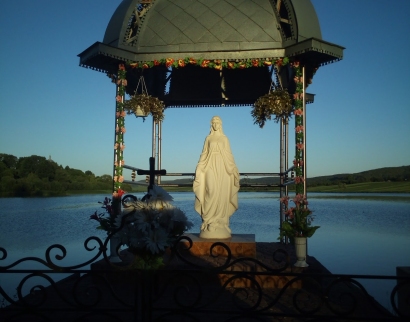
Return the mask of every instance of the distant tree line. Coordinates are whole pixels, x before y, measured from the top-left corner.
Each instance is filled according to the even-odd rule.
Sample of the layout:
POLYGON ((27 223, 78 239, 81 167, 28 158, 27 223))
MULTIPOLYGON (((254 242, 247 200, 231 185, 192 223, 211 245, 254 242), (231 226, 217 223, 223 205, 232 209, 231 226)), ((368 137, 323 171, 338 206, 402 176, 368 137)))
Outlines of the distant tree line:
POLYGON ((325 176, 310 178, 307 179, 307 185, 310 186, 342 185, 370 182, 401 182, 410 180, 410 166, 402 166, 400 167, 390 167, 375 169, 353 174, 338 174, 329 176, 325 176))
MULTIPOLYGON (((51 196, 58 196, 65 195, 69 192, 84 191, 108 191, 112 190, 112 176, 108 175, 96 176, 89 170, 84 172, 80 170, 62 166, 50 159, 40 156, 34 155, 27 157, 18 158, 12 155, 0 153, 0 197, 7 197, 51 196)), ((131 187, 127 186, 126 191, 132 191, 131 187)))
MULTIPOLYGON (((68 166, 64 167, 49 159, 36 155, 18 158, 12 155, 0 153, 0 197, 56 196, 65 195, 69 193, 81 192, 108 191, 112 190, 112 175, 95 176, 90 170, 84 172, 77 169, 73 169, 68 166)), ((307 186, 313 187, 318 186, 327 186, 336 185, 343 186, 349 184, 369 182, 401 182, 410 180, 410 166, 402 166, 400 167, 390 167, 371 170, 353 174, 339 174, 327 176, 315 177, 307 179, 307 186)), ((248 178, 240 180, 242 184, 279 184, 279 177, 263 177, 261 178, 248 178)), ((187 179, 179 179, 170 181, 174 183, 192 183, 187 179)), ((124 184, 124 189, 128 192, 133 192, 132 186, 124 184)))
MULTIPOLYGON (((390 167, 382 168, 351 174, 338 174, 326 176, 307 178, 307 186, 311 187, 320 186, 331 186, 335 185, 342 186, 352 184, 370 182, 399 182, 410 181, 410 166, 403 166, 399 167, 390 167)), ((279 177, 261 177, 263 178, 242 179, 240 183, 257 184, 279 184, 279 177)))

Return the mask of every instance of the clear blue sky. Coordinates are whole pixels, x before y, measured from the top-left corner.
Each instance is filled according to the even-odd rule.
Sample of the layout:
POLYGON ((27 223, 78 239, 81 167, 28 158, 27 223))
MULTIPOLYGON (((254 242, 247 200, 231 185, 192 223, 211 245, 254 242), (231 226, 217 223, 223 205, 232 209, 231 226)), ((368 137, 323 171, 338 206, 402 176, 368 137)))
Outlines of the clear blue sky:
MULTIPOLYGON (((90 170, 97 175, 112 174, 114 132, 115 88, 105 74, 79 67, 78 55, 96 41, 102 41, 107 23, 121 0, 76 0, 66 1, 44 0, 0 1, 0 109, 0 152, 20 157, 34 155, 50 157, 59 164, 86 171, 90 170)), ((312 0, 318 15, 324 40, 346 47, 343 60, 320 68, 307 91, 316 94, 315 103, 307 106, 307 173, 309 177, 342 173, 353 173, 381 167, 410 165, 410 105, 409 101, 410 67, 408 56, 410 52, 410 1, 404 0, 387 1, 383 0, 312 0)), ((262 129, 253 123, 249 107, 225 108, 167 109, 163 127, 163 151, 162 166, 169 172, 194 172, 212 115, 221 115, 225 134, 229 137, 239 172, 279 172, 279 125, 271 121, 262 129)), ((128 115, 126 119, 125 163, 146 169, 151 151, 151 118, 144 121, 128 115)), ((290 130, 293 136, 293 119, 290 130)))

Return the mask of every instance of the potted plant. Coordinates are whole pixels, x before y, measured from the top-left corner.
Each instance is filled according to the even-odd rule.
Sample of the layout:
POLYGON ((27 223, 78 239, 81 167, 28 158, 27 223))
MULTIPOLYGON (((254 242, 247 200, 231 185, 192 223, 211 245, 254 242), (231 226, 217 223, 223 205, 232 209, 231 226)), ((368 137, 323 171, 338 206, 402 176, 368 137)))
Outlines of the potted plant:
POLYGON ((276 122, 277 122, 283 117, 288 117, 292 114, 293 108, 292 101, 287 91, 282 89, 275 89, 277 90, 271 91, 267 94, 260 97, 254 104, 252 109, 251 114, 254 119, 254 124, 258 124, 261 129, 267 120, 271 120, 273 115, 276 122))
POLYGON ((118 239, 119 246, 124 245, 134 256, 130 267, 138 269, 159 269, 163 264, 163 256, 167 248, 171 247, 176 241, 186 230, 190 229, 193 225, 187 218, 184 212, 171 204, 172 198, 165 190, 158 186, 155 186, 141 199, 131 195, 124 195, 122 202, 123 210, 113 219, 108 220, 101 215, 92 214, 91 219, 99 220, 100 226, 97 228, 106 230, 115 234, 118 239))
POLYGON ((293 200, 295 207, 288 207, 289 197, 287 196, 280 199, 282 205, 286 208, 285 215, 285 219, 282 223, 279 239, 281 240, 285 237, 289 238, 295 245, 297 261, 295 266, 300 267, 305 267, 309 265, 306 262, 306 238, 310 238, 320 226, 312 226, 313 218, 312 212, 308 207, 308 202, 306 196, 298 193, 293 200))

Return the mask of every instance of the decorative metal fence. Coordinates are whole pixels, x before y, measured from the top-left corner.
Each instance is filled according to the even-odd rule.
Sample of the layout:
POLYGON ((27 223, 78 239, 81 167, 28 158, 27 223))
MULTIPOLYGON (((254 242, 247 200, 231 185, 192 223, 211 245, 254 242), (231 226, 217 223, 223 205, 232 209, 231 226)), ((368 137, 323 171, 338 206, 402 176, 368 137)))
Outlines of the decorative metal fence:
MULTIPOLYGON (((107 255, 107 246, 109 239, 103 241, 96 237, 90 237, 84 242, 85 250, 90 251, 97 249, 89 246, 91 242, 97 242, 99 249, 93 258, 83 263, 68 267, 59 266, 57 262, 63 260, 67 252, 62 245, 55 244, 46 249, 45 258, 26 257, 7 265, 0 266, 0 281, 16 279, 16 292, 11 294, 0 285, 0 321, 192 321, 393 321, 410 321, 410 278, 390 276, 336 275, 305 271, 295 272, 285 251, 279 250, 273 253, 269 263, 253 258, 234 258, 228 246, 222 243, 213 244, 208 257, 196 257, 189 253, 190 247, 174 247, 171 252, 166 254, 168 264, 163 268, 156 270, 133 269, 131 263, 111 263, 107 255), (387 310, 373 299, 359 281, 384 279, 397 281, 390 294, 391 309, 387 310), (35 269, 17 269, 23 263, 43 268, 35 269), (221 247, 227 255, 223 256, 212 255, 221 247), (61 253, 53 260, 51 254, 56 251, 61 253)), ((4 263, 7 259, 7 251, 0 247, 0 260, 4 263)), ((186 237, 181 237, 189 246, 193 242, 186 237)))

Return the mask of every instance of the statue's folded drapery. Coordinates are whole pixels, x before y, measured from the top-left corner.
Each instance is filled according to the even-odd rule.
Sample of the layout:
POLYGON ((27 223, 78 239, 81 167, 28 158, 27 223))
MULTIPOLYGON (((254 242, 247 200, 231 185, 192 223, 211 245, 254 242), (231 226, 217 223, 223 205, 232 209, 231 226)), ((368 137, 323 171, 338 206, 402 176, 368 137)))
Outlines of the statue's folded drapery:
POLYGON ((229 227, 229 219, 238 208, 239 174, 230 147, 229 141, 222 131, 222 122, 219 117, 214 117, 211 122, 211 132, 207 137, 196 169, 193 189, 196 197, 195 202, 195 210, 201 215, 202 219, 201 232, 200 236, 204 238, 227 238, 231 236, 231 231, 229 227))

